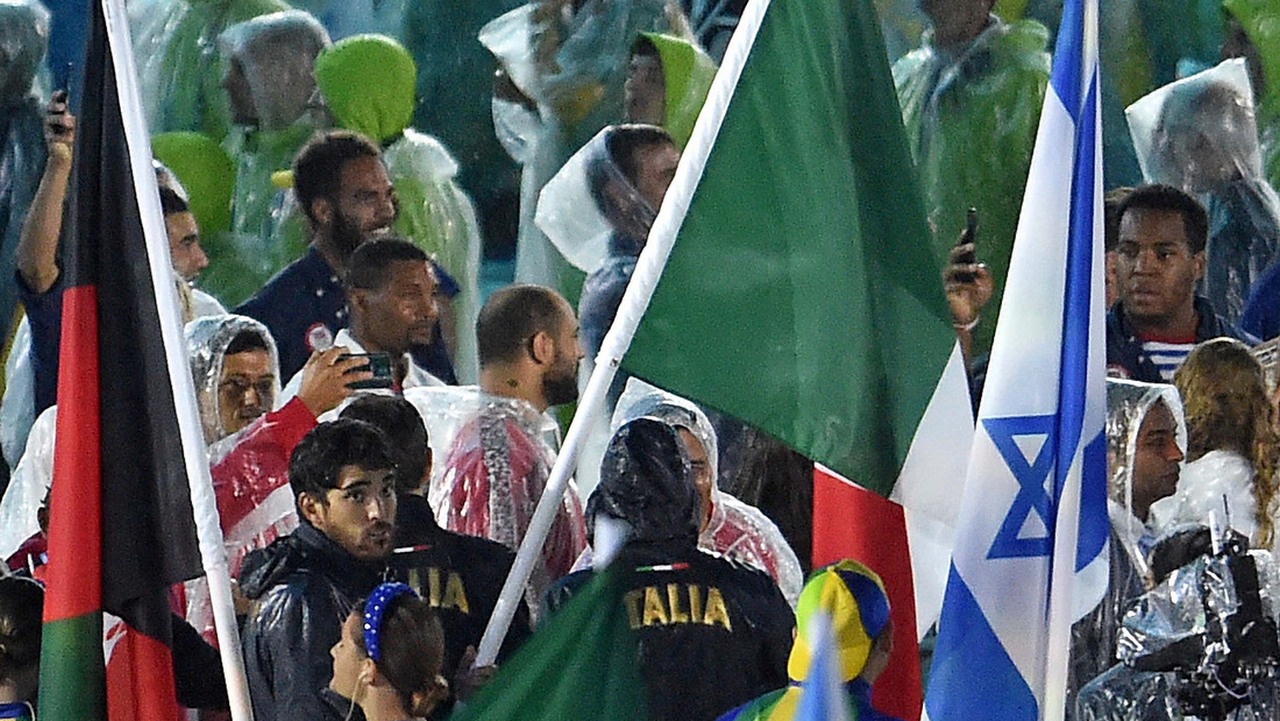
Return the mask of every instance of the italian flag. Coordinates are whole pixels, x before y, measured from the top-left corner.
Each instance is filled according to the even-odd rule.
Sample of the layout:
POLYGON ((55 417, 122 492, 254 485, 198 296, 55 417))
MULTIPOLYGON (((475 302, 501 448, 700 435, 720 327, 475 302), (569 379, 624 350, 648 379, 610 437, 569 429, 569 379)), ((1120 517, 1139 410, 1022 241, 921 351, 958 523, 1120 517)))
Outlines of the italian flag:
POLYGON ((908 720, 920 717, 921 691, 917 639, 937 616, 945 582, 954 517, 974 427, 966 379, 945 299, 873 3, 844 0, 752 0, 738 27, 648 242, 652 245, 674 236, 674 244, 623 364, 632 374, 759 427, 820 464, 814 478, 814 565, 853 556, 883 575, 893 606, 895 645, 890 669, 875 686, 878 707, 908 720))
POLYGON ((179 718, 172 669, 169 587, 201 573, 188 479, 189 463, 203 463, 203 445, 190 443, 192 429, 180 427, 179 416, 193 417, 194 396, 182 344, 181 323, 150 157, 136 92, 120 94, 117 79, 134 77, 128 50, 123 1, 92 2, 90 36, 78 122, 68 238, 61 265, 64 288, 56 438, 38 716, 43 721, 88 721, 94 719, 166 721, 179 718), (144 238, 144 217, 151 239, 144 238))

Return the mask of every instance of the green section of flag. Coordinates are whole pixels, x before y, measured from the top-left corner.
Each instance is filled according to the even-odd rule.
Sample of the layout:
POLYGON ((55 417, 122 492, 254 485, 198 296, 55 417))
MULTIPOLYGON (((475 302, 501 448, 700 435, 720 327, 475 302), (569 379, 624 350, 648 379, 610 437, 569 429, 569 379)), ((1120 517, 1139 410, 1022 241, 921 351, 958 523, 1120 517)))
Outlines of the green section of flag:
POLYGON ((42 721, 89 721, 106 718, 102 617, 98 611, 55 621, 46 621, 43 626, 41 648, 38 718, 42 721))
POLYGON ((842 0, 771 0, 664 273, 623 365, 632 373, 751 423, 849 478, 884 494, 892 489, 915 432, 955 342, 890 73, 873 3, 842 0))
POLYGON ((566 718, 576 721, 649 721, 644 684, 637 666, 637 643, 627 621, 619 575, 611 571, 595 577, 547 622, 470 702, 450 716, 450 721, 475 721, 499 719, 506 721, 559 721, 566 718))

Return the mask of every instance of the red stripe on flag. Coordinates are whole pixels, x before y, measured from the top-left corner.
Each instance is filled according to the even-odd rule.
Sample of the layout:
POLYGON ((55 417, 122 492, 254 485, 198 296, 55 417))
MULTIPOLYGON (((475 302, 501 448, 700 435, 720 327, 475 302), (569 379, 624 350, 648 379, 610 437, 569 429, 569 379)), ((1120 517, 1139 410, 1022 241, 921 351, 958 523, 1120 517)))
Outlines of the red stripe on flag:
POLYGON ((163 642, 150 637, 128 626, 120 619, 112 619, 113 623, 105 632, 105 641, 110 653, 107 663, 107 717, 109 721, 180 721, 182 715, 173 692, 174 684, 171 649, 163 642))
POLYGON ((916 621, 914 588, 904 513, 900 505, 815 467, 813 503, 813 563, 815 568, 846 558, 852 558, 866 565, 880 575, 890 599, 893 627, 893 650, 889 665, 873 686, 874 705, 883 712, 907 720, 920 718, 923 700, 916 621))
POLYGON ((64 292, 58 387, 58 409, 54 463, 54 482, 51 498, 47 577, 48 581, 43 620, 50 622, 98 611, 101 607, 101 458, 100 439, 97 295, 94 286, 76 286, 64 292))

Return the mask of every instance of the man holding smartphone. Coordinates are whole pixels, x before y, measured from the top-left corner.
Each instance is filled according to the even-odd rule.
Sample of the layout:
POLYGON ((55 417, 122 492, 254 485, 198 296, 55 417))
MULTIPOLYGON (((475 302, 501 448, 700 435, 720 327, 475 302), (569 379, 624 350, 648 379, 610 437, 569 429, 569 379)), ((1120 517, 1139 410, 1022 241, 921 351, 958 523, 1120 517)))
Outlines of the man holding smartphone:
MULTIPOLYGON (((350 324, 337 333, 333 345, 345 348, 348 355, 369 354, 369 368, 374 372, 374 382, 360 382, 363 390, 399 394, 408 388, 445 384, 416 362, 410 352, 412 348, 431 343, 438 316, 435 296, 440 289, 429 257, 418 247, 403 239, 388 237, 363 243, 353 251, 348 262, 344 286, 350 311, 350 324)), ((292 398, 301 386, 302 375, 299 371, 282 391, 281 403, 292 398)))

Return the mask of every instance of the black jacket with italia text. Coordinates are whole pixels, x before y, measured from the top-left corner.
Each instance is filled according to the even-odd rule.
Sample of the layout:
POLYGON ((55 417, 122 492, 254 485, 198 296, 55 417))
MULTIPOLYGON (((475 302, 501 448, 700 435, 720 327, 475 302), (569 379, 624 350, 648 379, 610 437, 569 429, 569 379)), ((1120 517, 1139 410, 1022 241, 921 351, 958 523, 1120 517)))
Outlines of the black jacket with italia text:
MULTIPOLYGON (((647 418, 625 424, 612 439, 602 466, 600 483, 589 502, 587 514, 594 528, 604 515, 627 525, 629 539, 610 564, 623 572, 625 591, 622 599, 630 625, 639 640, 640 668, 648 689, 650 714, 657 721, 707 721, 763 693, 787 685, 787 662, 792 643, 794 616, 780 590, 767 574, 697 550, 700 509, 685 449, 672 428, 647 418)), ((591 571, 580 571, 561 580, 548 591, 548 607, 554 611, 589 580, 591 571)))
MULTIPOLYGON (((436 611, 444 633, 445 649, 442 675, 452 683, 458 663, 468 646, 478 646, 514 560, 514 554, 501 544, 481 538, 454 533, 438 527, 425 497, 404 494, 398 498, 396 550, 391 559, 392 571, 397 578, 408 583, 436 611)), ((527 606, 521 601, 498 658, 499 664, 529 636, 529 616, 527 606)), ((452 707, 451 702, 439 704, 430 716, 434 719, 445 719, 452 707)))

